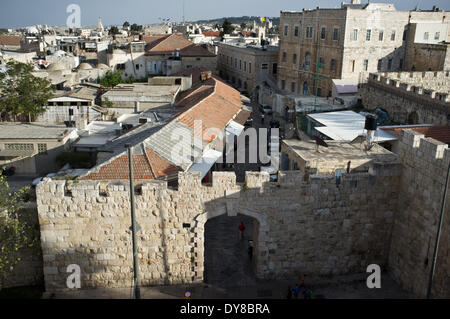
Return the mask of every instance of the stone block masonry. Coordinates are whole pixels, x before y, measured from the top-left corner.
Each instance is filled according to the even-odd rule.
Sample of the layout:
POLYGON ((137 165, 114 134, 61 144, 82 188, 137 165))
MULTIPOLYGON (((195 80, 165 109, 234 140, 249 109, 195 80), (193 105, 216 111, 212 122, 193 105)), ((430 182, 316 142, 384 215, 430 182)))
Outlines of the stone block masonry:
MULTIPOLYGON (((419 297, 425 297, 447 169, 450 162, 450 152, 446 145, 407 129, 402 135, 397 162, 382 163, 372 162, 368 172, 345 174, 338 188, 333 175, 313 175, 305 180, 299 171, 280 172, 278 183, 270 182, 267 173, 247 172, 245 184, 236 183, 236 175, 228 172, 214 172, 212 186, 202 185, 199 174, 180 173, 178 189, 169 188, 163 181, 147 181, 142 183, 141 190, 136 197, 136 215, 141 229, 138 235, 139 259, 143 285, 202 283, 204 275, 204 229, 209 219, 225 214, 234 217, 237 213, 255 218, 254 254, 256 274, 259 279, 276 279, 305 273, 313 275, 338 275, 365 272, 368 264, 378 264, 389 271, 404 288, 419 297)), ((88 181, 70 181, 46 179, 37 186, 37 199, 44 267, 46 291, 66 290, 67 266, 75 263, 81 267, 82 288, 101 287, 130 287, 132 283, 132 253, 130 227, 129 186, 126 182, 88 181)), ((447 204, 434 280, 433 297, 450 298, 450 218, 447 204)))
POLYGON ((394 121, 404 124, 417 124, 422 123, 440 125, 448 125, 450 118, 450 72, 410 72, 374 73, 370 74, 369 81, 361 90, 361 94, 364 106, 369 109, 374 109, 380 107, 386 110, 394 121))
MULTIPOLYGON (((326 275, 364 272, 369 264, 376 263, 386 267, 395 208, 398 199, 394 190, 398 188, 399 173, 391 168, 379 176, 363 173, 346 175, 338 188, 333 176, 317 175, 304 182, 300 173, 294 171, 281 173, 279 183, 269 182, 269 176, 263 173, 247 172, 245 184, 237 184, 234 173, 214 172, 212 186, 202 186, 199 174, 180 173, 178 190, 169 189, 164 181, 145 181, 136 199, 137 220, 142 229, 138 236, 139 259, 143 285, 178 284, 204 281, 204 227, 209 219, 225 214, 233 216, 239 213, 252 217, 258 222, 254 253, 257 277, 268 279, 305 273, 326 275)), ((132 283, 132 259, 128 185, 117 182, 80 181, 76 182, 46 179, 37 186, 37 196, 44 264, 46 291, 66 289, 67 265, 78 264, 82 268, 82 287, 129 287, 132 283)), ((384 171, 381 166, 372 172, 384 171)))
MULTIPOLYGON (((404 288, 420 297, 425 297, 427 289, 431 265, 444 191, 448 167, 450 163, 450 149, 444 144, 411 130, 405 130, 400 143, 399 154, 403 168, 399 192, 399 206, 396 214, 392 237, 392 243, 388 262, 390 270, 395 280, 399 282, 404 288)), ((450 298, 450 205, 448 196, 443 223, 432 293, 432 297, 450 298)))

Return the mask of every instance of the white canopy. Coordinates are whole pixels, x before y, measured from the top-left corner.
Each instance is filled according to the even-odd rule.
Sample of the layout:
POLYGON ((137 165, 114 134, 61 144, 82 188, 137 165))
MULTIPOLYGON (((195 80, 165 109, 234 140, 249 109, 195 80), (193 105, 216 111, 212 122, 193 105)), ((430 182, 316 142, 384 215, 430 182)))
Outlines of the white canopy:
POLYGON ((210 149, 204 153, 202 159, 200 163, 194 163, 188 171, 191 172, 200 172, 201 174, 201 179, 203 179, 207 174, 211 168, 217 161, 222 155, 222 153, 215 150, 210 149))

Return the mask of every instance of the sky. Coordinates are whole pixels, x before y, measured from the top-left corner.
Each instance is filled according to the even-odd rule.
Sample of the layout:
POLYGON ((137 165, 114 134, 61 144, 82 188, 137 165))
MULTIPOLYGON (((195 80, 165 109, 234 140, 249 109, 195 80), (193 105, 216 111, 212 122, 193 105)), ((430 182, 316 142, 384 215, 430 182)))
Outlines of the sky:
MULTIPOLYGON (((173 21, 182 21, 183 11, 183 0, 42 0, 38 1, 20 0, 0 0, 0 28, 15 28, 34 25, 65 26, 70 13, 65 12, 70 4, 78 4, 81 9, 81 23, 84 27, 97 25, 98 18, 101 17, 104 25, 121 25, 126 21, 139 24, 148 24, 159 23, 160 19, 169 18, 173 21)), ((311 9, 316 7, 331 8, 340 7, 341 0, 229 0, 223 1, 219 0, 185 0, 185 15, 186 21, 236 16, 260 16, 279 17, 281 10, 301 11, 302 8, 311 9)), ((419 9, 430 9, 434 5, 440 8, 450 11, 450 0, 373 0, 372 2, 394 3, 398 10, 411 10, 417 5, 419 9)), ((363 4, 368 0, 362 0, 363 4)))

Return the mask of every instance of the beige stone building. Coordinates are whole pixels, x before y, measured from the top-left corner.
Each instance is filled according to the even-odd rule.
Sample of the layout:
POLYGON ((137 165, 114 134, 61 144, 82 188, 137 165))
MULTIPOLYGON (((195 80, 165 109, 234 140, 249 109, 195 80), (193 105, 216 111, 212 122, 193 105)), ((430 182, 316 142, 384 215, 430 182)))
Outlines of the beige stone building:
POLYGON ((281 12, 280 30, 279 71, 278 84, 282 91, 306 94, 314 94, 316 84, 318 96, 332 96, 332 79, 347 79, 356 83, 364 83, 367 79, 370 72, 383 71, 397 71, 405 68, 405 49, 408 36, 408 28, 411 23, 430 22, 448 23, 448 12, 435 9, 431 11, 397 11, 393 4, 371 3, 362 4, 358 1, 353 0, 351 4, 342 4, 341 8, 333 9, 317 8, 313 10, 304 10, 300 12, 281 12), (318 73, 320 80, 314 79, 318 73))
POLYGON ((218 58, 218 70, 221 77, 230 82, 235 86, 243 89, 249 92, 255 89, 260 81, 274 81, 277 76, 278 64, 278 47, 274 46, 268 46, 264 48, 258 45, 235 44, 227 43, 219 43, 218 58))
POLYGON ((0 166, 15 167, 15 174, 33 176, 44 175, 57 170, 55 159, 57 155, 64 151, 69 150, 71 142, 77 139, 78 136, 75 129, 62 126, 52 126, 41 124, 26 124, 8 123, 0 125, 0 166))

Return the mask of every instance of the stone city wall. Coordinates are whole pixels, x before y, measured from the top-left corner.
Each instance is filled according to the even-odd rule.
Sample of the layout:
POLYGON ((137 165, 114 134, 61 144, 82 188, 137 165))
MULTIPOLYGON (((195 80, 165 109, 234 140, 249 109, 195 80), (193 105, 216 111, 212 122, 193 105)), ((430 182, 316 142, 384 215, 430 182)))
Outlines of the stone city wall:
MULTIPOLYGON (((403 169, 400 186, 399 206, 396 215, 393 231, 391 249, 389 257, 389 270, 393 277, 398 282, 407 290, 420 297, 425 297, 427 290, 439 219, 441 211, 446 178, 450 160, 450 151, 446 145, 411 130, 403 131, 403 136, 399 145, 399 156, 403 165, 403 169)), ((450 298, 450 211, 449 206, 450 198, 447 194, 447 203, 444 216, 432 292, 432 297, 445 298, 450 298)))
POLYGON ((387 110, 393 120, 403 124, 417 124, 419 123, 441 125, 449 125, 450 113, 450 97, 448 89, 449 79, 449 72, 424 72, 408 73, 385 73, 371 74, 368 83, 360 90, 364 106, 369 109, 380 107, 387 110), (434 86, 436 90, 430 88, 434 86))
MULTIPOLYGON (((398 166, 392 165, 385 166, 374 164, 369 173, 346 174, 338 188, 334 176, 314 175, 305 183, 300 173, 293 171, 281 173, 277 183, 270 182, 268 173, 246 172, 246 184, 237 184, 235 173, 214 172, 212 186, 201 185, 200 175, 180 173, 178 190, 168 188, 166 182, 146 181, 139 188, 136 198, 136 216, 141 229, 138 235, 139 261, 143 285, 152 285, 202 282, 204 271, 204 231, 207 220, 223 214, 234 216, 239 213, 256 219, 257 230, 254 255, 257 277, 269 279, 303 273, 327 275, 365 272, 368 265, 373 263, 386 266, 390 243, 391 229, 396 209, 399 172, 398 166)), ((44 264, 46 291, 66 289, 67 265, 79 264, 82 274, 82 287, 129 287, 132 283, 132 251, 130 225, 129 185, 125 182, 71 181, 46 179, 37 186, 37 196, 44 264)))

